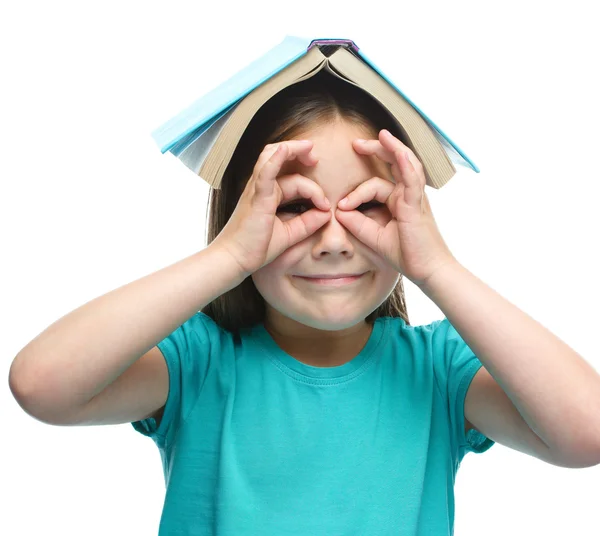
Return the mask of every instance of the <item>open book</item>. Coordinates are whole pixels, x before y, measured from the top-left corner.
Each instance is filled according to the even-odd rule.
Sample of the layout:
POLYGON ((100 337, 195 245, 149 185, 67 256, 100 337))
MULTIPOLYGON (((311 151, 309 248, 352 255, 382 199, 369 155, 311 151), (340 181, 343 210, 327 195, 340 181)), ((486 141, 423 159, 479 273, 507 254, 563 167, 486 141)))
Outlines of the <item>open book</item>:
POLYGON ((428 185, 439 189, 457 173, 454 164, 464 166, 478 172, 480 171, 450 139, 359 51, 351 40, 323 39, 310 41, 288 36, 283 42, 165 124, 152 134, 164 154, 168 149, 189 168, 215 188, 219 188, 224 173, 243 132, 262 105, 284 88, 307 79, 324 69, 332 75, 357 86, 377 100, 398 123, 408 145, 423 164, 428 185))

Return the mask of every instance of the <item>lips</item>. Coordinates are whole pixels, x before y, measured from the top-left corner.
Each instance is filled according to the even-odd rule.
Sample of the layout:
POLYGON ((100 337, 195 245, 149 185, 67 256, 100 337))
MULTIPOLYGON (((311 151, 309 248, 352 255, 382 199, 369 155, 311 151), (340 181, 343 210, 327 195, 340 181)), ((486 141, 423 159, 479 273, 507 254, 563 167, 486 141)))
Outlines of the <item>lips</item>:
POLYGON ((297 277, 301 277, 309 279, 339 279, 344 278, 359 277, 364 274, 355 274, 345 273, 343 274, 337 274, 333 275, 329 274, 319 274, 311 276, 299 276, 297 277))
POLYGON ((361 274, 320 274, 312 276, 293 276, 295 277, 308 282, 316 284, 334 286, 339 286, 349 284, 359 280, 365 275, 366 272, 361 274))

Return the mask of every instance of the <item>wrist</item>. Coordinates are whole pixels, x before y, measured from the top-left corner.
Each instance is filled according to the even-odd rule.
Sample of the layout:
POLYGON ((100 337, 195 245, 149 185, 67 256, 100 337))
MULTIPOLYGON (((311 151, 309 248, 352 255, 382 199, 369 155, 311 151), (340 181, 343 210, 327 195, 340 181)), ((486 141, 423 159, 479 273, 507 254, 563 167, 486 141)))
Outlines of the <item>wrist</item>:
POLYGON ((225 270, 232 275, 232 276, 239 284, 249 276, 252 272, 247 270, 242 266, 234 252, 225 244, 214 241, 206 248, 211 251, 212 251, 215 256, 215 262, 225 270))
POLYGON ((451 273, 456 271, 462 269, 462 265, 453 257, 439 264, 438 266, 430 275, 417 285, 427 296, 438 287, 445 284, 449 277, 451 277, 451 273))

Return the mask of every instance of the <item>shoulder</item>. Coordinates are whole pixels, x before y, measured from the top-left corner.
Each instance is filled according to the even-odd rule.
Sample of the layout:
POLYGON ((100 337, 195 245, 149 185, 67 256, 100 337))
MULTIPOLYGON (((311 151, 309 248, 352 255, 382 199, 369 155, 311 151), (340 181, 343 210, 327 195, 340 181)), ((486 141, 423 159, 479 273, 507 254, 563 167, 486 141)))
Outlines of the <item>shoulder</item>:
POLYGON ((176 376, 181 375, 193 377, 200 374, 206 374, 208 369, 219 365, 225 357, 232 353, 235 345, 233 334, 219 326, 212 318, 201 312, 197 312, 157 344, 170 366, 169 370, 176 376))
POLYGON ((236 337, 232 333, 224 329, 209 316, 203 312, 199 311, 192 316, 175 330, 173 333, 192 341, 205 342, 210 342, 225 341, 236 337))
POLYGON ((453 336, 448 332, 449 324, 446 319, 438 320, 425 324, 412 325, 408 323, 401 317, 383 317, 376 320, 386 323, 391 329, 388 330, 390 337, 405 340, 416 346, 425 347, 429 346, 434 342, 441 338, 445 339, 448 335, 453 336))

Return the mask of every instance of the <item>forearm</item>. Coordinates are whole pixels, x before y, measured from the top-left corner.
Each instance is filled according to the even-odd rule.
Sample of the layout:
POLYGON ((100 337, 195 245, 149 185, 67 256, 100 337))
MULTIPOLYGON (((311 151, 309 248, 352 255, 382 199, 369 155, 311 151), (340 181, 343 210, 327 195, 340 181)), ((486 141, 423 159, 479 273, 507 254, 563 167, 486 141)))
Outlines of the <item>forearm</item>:
POLYGON ((63 407, 74 407, 88 401, 110 384, 139 358, 216 297, 239 284, 243 279, 238 268, 229 255, 211 246, 176 263, 96 298, 69 313, 52 324, 23 348, 14 360, 11 369, 11 386, 25 397, 27 392, 37 392, 41 389, 60 394, 63 407))
POLYGON ((448 265, 437 272, 420 288, 439 308, 511 400, 529 426, 550 448, 560 452, 568 452, 584 444, 600 446, 600 376, 580 355, 539 323, 504 298, 457 262, 448 265))

